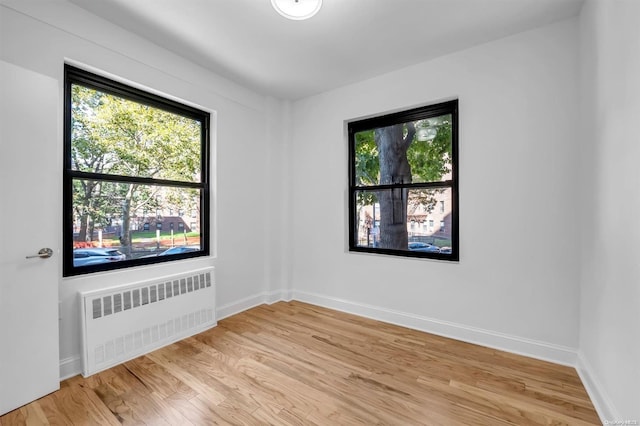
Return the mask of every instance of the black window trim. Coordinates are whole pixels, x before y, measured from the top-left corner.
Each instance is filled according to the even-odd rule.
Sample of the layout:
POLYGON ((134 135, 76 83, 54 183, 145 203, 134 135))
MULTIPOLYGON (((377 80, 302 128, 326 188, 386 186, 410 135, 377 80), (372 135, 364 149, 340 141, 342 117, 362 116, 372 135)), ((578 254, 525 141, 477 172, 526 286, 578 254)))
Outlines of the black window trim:
POLYGON ((133 267, 210 255, 210 173, 209 169, 210 153, 210 113, 111 79, 65 63, 64 68, 64 114, 63 203, 63 277, 68 277, 104 271, 125 269, 133 267), (71 160, 71 87, 74 83, 179 115, 199 121, 202 125, 201 140, 201 171, 200 182, 177 181, 142 177, 101 174, 73 170, 71 160), (73 266, 73 179, 89 179, 87 178, 113 182, 127 182, 147 185, 166 186, 201 189, 200 242, 201 250, 174 255, 133 259, 117 262, 77 267, 73 266))
POLYGON ((349 185, 348 189, 349 229, 348 233, 349 245, 349 251, 419 258, 436 259, 450 261, 459 261, 459 181, 458 142, 459 134, 458 99, 453 100, 359 120, 348 122, 348 149, 349 185), (414 121, 451 114, 452 118, 452 179, 443 181, 425 182, 402 184, 368 185, 364 186, 356 186, 355 148, 355 134, 359 132, 386 126, 414 121), (371 191, 389 189, 420 189, 423 188, 451 188, 451 202, 452 206, 451 217, 451 254, 421 252, 372 247, 358 246, 357 241, 358 232, 355 214, 356 210, 356 195, 358 191, 371 191))

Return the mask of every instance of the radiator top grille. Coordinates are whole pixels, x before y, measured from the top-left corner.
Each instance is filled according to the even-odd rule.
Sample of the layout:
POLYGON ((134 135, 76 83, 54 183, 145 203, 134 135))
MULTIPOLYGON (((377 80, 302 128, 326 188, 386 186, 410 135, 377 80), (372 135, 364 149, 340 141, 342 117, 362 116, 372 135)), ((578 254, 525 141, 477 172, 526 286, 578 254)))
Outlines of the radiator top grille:
POLYGON ((211 287, 212 284, 210 272, 199 274, 141 287, 99 297, 92 299, 92 318, 96 319, 128 310, 138 308, 153 303, 160 302, 167 299, 211 287))

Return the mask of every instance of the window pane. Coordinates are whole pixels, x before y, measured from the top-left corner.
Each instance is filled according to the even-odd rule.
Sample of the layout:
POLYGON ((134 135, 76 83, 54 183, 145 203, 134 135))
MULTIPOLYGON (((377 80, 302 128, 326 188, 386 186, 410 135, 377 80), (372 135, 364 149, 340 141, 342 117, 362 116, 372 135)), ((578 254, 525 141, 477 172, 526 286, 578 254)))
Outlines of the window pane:
POLYGON ((355 161, 355 186, 365 186, 383 184, 439 182, 452 179, 452 117, 450 113, 441 116, 403 123, 357 132, 354 137, 355 145, 354 157, 355 161))
POLYGON ((398 189, 371 191, 364 190, 356 192, 355 226, 356 246, 365 247, 431 253, 451 254, 452 238, 452 189, 447 187, 428 189, 398 189), (438 207, 444 205, 443 211, 438 207))
POLYGON ((148 257, 167 256, 201 250, 200 209, 201 190, 195 189, 108 182, 104 181, 73 179, 73 235, 74 267, 148 257), (187 216, 173 215, 179 211, 192 213, 187 216), (195 211, 196 221, 192 216, 195 211))
POLYGON ((201 125, 199 121, 73 83, 71 87, 72 102, 71 117, 71 166, 73 170, 88 172, 192 182, 201 182, 201 125))

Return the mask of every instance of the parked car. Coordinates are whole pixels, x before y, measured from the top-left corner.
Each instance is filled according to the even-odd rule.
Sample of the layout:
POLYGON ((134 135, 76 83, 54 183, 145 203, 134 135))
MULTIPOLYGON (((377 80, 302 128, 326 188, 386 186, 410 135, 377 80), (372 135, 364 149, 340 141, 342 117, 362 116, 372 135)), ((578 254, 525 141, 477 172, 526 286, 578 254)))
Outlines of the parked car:
POLYGON ((93 249, 85 248, 74 250, 74 257, 73 261, 74 267, 78 267, 113 262, 125 260, 126 256, 116 249, 93 248, 93 249))
POLYGON ((440 249, 440 253, 447 254, 452 254, 452 248, 450 247, 441 247, 440 249))
POLYGON ((199 251, 200 249, 199 247, 187 246, 177 246, 168 249, 163 252, 159 253, 158 256, 161 256, 178 254, 190 252, 199 251))
POLYGON ((440 251, 439 247, 436 246, 428 243, 422 242, 410 242, 408 246, 409 250, 412 251, 422 252, 435 253, 439 253, 440 251))
POLYGON ((176 246, 163 251, 159 253, 149 254, 150 255, 141 256, 141 258, 151 258, 161 256, 173 255, 191 252, 199 251, 201 249, 197 246, 176 246))

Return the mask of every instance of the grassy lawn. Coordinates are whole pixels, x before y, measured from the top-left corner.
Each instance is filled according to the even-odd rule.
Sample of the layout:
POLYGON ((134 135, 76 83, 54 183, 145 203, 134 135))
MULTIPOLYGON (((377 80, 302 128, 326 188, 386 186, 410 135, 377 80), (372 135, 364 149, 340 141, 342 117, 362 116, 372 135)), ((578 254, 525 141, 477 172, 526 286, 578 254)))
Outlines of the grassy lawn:
MULTIPOLYGON (((150 239, 156 239, 156 231, 136 231, 132 233, 132 243, 147 241, 150 239)), ((160 234, 160 239, 163 240, 167 239, 171 239, 171 231, 162 231, 160 234)), ((173 236, 175 240, 180 239, 185 237, 185 233, 181 232, 174 232, 173 236)), ((187 232, 186 235, 187 238, 195 237, 199 237, 199 232, 187 232)))
MULTIPOLYGON (((174 232, 172 241, 171 231, 165 231, 160 233, 160 246, 169 247, 175 244, 175 245, 200 244, 200 234, 197 232, 174 232)), ((155 231, 134 231, 132 234, 132 245, 135 246, 142 247, 157 244, 157 236, 155 231)), ((102 243, 103 247, 120 247, 121 243, 118 237, 114 237, 112 238, 103 238, 102 243)), ((96 240, 85 245, 75 242, 74 247, 97 247, 98 243, 96 240)))
POLYGON ((434 238, 434 242, 433 244, 439 247, 451 247, 451 241, 450 239, 434 238))

